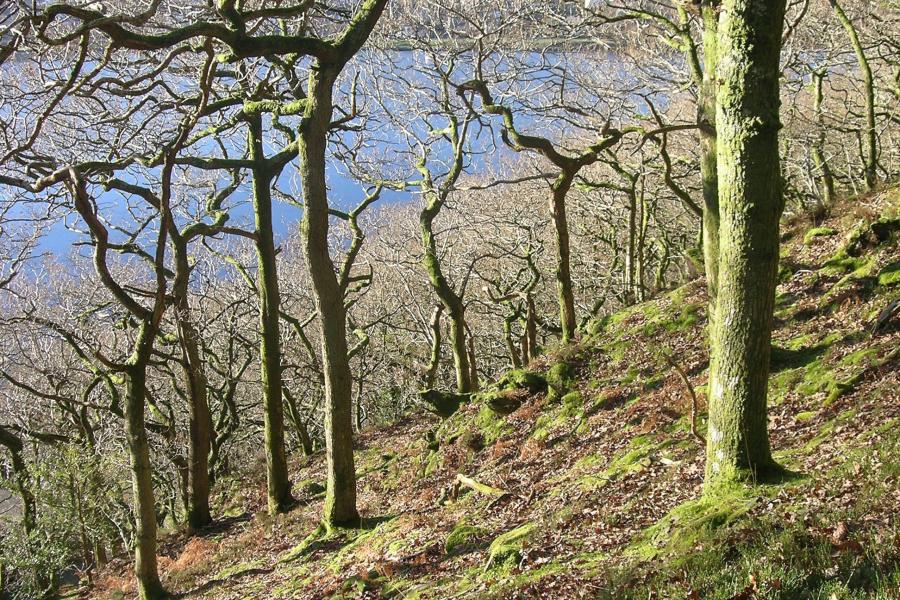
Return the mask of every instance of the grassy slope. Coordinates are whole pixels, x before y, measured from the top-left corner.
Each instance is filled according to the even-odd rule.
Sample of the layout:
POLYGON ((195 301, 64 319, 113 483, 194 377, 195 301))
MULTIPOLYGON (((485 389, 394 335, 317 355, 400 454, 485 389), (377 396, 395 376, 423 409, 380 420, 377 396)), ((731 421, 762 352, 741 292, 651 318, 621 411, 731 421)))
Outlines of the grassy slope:
MULTIPOLYGON (((360 530, 325 531, 316 524, 322 501, 313 482, 323 481, 322 455, 296 467, 297 493, 309 503, 275 520, 264 516, 264 481, 235 483, 220 490, 220 508, 235 516, 201 537, 169 536, 164 545, 162 563, 167 586, 197 598, 577 598, 900 598, 900 381, 898 377, 900 329, 896 326, 874 338, 866 330, 881 309, 900 295, 895 269, 900 258, 900 231, 889 242, 873 243, 869 223, 884 215, 900 218, 900 190, 895 189, 845 203, 814 230, 802 222, 785 228, 770 397, 770 427, 776 458, 799 475, 786 483, 755 488, 728 488, 702 498, 703 450, 690 433, 690 404, 685 386, 659 353, 666 349, 686 372, 701 398, 700 431, 705 429, 702 401, 708 361, 705 339, 705 294, 699 281, 595 324, 580 345, 557 349, 529 366, 551 382, 551 393, 509 390, 502 393, 524 400, 521 409, 499 418, 481 402, 472 403, 445 422, 423 413, 393 426, 361 435, 357 454, 361 509, 368 518, 360 530), (504 497, 481 494, 453 484, 458 472, 508 492, 504 497)), ((97 598, 129 596, 124 560, 110 570, 96 592, 97 598)))

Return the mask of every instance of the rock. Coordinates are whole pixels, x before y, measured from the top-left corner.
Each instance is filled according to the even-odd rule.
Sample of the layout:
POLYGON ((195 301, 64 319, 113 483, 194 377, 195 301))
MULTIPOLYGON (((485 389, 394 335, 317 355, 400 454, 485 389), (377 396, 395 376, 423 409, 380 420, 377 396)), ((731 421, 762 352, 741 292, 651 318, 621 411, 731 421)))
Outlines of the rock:
POLYGON ((443 392, 433 389, 418 392, 419 399, 424 403, 426 409, 446 420, 455 413, 463 403, 468 402, 471 398, 471 394, 459 394, 447 392, 443 392))
POLYGON ((447 554, 452 554, 483 546, 483 544, 479 539, 484 538, 487 533, 485 529, 462 522, 456 525, 445 541, 444 545, 444 549, 447 554))
POLYGON ((536 523, 527 523, 502 534, 494 539, 489 548, 489 558, 484 570, 495 568, 515 568, 521 561, 521 553, 524 543, 537 527, 536 523))
POLYGON ((479 395, 479 399, 485 403, 492 411, 500 415, 508 415, 516 411, 522 404, 529 394, 527 390, 521 389, 510 389, 497 392, 486 392, 479 395))

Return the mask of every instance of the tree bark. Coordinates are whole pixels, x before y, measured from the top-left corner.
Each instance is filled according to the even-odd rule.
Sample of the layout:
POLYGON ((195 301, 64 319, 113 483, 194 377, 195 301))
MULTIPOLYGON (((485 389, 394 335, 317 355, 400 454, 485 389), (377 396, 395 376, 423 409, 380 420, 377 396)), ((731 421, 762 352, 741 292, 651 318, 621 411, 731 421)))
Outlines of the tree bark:
POLYGON ((177 233, 172 232, 175 268, 175 276, 172 291, 175 302, 175 315, 178 326, 180 342, 183 350, 182 367, 189 404, 189 447, 188 468, 190 491, 188 506, 188 524, 194 530, 212 523, 209 502, 210 486, 209 467, 212 421, 208 403, 207 378, 199 347, 199 332, 191 319, 188 295, 188 286, 190 274, 187 241, 177 233))
POLYGON ((0 444, 6 448, 10 455, 13 478, 16 490, 22 503, 22 526, 27 536, 34 530, 36 520, 36 502, 30 488, 28 468, 22 454, 24 447, 22 440, 15 434, 0 426, 0 444))
POLYGON ((719 234, 719 279, 717 313, 711 336, 710 398, 706 474, 707 487, 719 481, 755 478, 774 471, 767 430, 767 391, 775 288, 779 254, 779 221, 783 208, 778 142, 779 118, 779 64, 785 0, 726 0, 723 5, 718 42, 719 53, 717 103, 719 202, 721 221, 719 234))
POLYGON ((333 88, 339 70, 326 64, 318 64, 312 70, 306 109, 299 129, 299 150, 304 206, 302 225, 303 246, 312 281, 316 307, 321 323, 321 340, 326 402, 325 425, 327 471, 327 486, 323 520, 332 525, 354 524, 360 521, 356 506, 356 485, 353 449, 351 374, 346 336, 346 313, 343 296, 328 249, 329 209, 327 194, 325 154, 333 107, 333 88))
POLYGON ((258 267, 258 287, 260 320, 260 370, 264 410, 264 439, 267 468, 267 502, 269 512, 273 514, 284 512, 293 504, 284 440, 283 387, 281 372, 280 323, 280 292, 278 280, 272 216, 271 184, 272 176, 265 164, 262 135, 261 116, 252 114, 248 119, 251 159, 254 163, 253 174, 253 195, 256 235, 256 248, 258 267))
POLYGON ((132 472, 133 506, 135 521, 135 573, 138 583, 138 589, 141 600, 154 600, 167 597, 158 575, 157 558, 157 526, 151 462, 145 423, 146 371, 151 355, 156 329, 152 324, 141 323, 134 352, 127 364, 125 406, 126 436, 132 472))
POLYGON ((825 72, 819 71, 813 73, 814 93, 814 111, 817 125, 819 129, 816 140, 812 149, 812 156, 821 184, 820 195, 822 206, 832 206, 835 197, 834 178, 826 158, 824 149, 825 143, 824 115, 822 109, 822 103, 824 98, 823 87, 825 72))
POLYGON ((700 124, 700 164, 703 200, 703 245, 704 267, 707 280, 708 300, 708 324, 710 331, 715 320, 718 290, 719 272, 719 230, 720 224, 717 155, 716 120, 716 85, 715 81, 718 55, 718 11, 719 0, 705 0, 701 6, 701 13, 703 24, 703 50, 704 62, 702 78, 699 82, 698 108, 700 124))
POLYGON ((560 310, 560 320, 562 328, 562 343, 568 343, 574 340, 576 333, 576 318, 573 286, 571 278, 570 259, 570 246, 566 208, 566 197, 576 173, 577 170, 563 170, 552 186, 551 203, 551 214, 556 236, 557 261, 556 274, 557 288, 560 310))
POLYGON ((458 393, 467 393, 473 391, 473 386, 466 341, 465 308, 461 298, 451 287, 442 270, 439 259, 436 240, 433 231, 433 223, 442 205, 437 194, 433 194, 420 214, 420 228, 424 253, 423 262, 432 286, 447 312, 450 322, 451 345, 458 393))
POLYGON ((424 389, 430 389, 434 388, 440 364, 442 339, 440 320, 444 308, 443 305, 439 305, 434 308, 430 321, 429 327, 431 338, 431 347, 429 361, 424 377, 424 389))

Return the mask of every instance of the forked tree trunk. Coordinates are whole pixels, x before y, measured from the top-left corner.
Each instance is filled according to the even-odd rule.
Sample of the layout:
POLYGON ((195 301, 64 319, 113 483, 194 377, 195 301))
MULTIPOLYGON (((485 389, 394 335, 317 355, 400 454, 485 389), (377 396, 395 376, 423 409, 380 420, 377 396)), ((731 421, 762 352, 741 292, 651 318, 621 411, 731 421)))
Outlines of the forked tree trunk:
POLYGON ((468 393, 474 391, 471 376, 471 368, 466 340, 465 309, 462 299, 453 289, 444 274, 439 260, 436 240, 433 231, 433 222, 442 206, 436 195, 432 195, 420 215, 420 230, 424 252, 423 261, 431 285, 447 312, 450 322, 450 339, 458 393, 468 393))
POLYGON ((274 514, 286 511, 293 503, 285 450, 284 429, 283 386, 281 372, 280 326, 280 293, 278 280, 272 216, 271 184, 272 176, 264 164, 261 117, 257 115, 248 116, 250 156, 254 162, 253 177, 253 197, 256 232, 256 247, 258 267, 258 287, 260 319, 260 367, 264 412, 264 438, 267 472, 267 502, 269 512, 274 514))
POLYGON ((726 0, 723 4, 718 43, 719 53, 717 103, 718 166, 720 222, 719 239, 719 277, 717 313, 711 336, 710 398, 706 474, 707 487, 720 481, 756 478, 774 470, 767 430, 767 395, 775 287, 779 253, 779 221, 783 208, 778 142, 779 118, 779 63, 785 0, 726 0))

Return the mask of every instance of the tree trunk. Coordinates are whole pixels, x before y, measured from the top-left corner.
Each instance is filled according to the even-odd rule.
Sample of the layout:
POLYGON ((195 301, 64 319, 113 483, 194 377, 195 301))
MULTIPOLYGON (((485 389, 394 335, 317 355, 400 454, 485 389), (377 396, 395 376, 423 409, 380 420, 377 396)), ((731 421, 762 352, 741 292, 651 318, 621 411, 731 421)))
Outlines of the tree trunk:
POLYGON ((323 519, 330 525, 358 524, 359 516, 356 506, 356 486, 353 448, 351 376, 346 335, 346 315, 343 294, 336 276, 328 245, 329 218, 327 193, 325 152, 333 108, 332 98, 337 69, 319 63, 313 69, 309 85, 307 106, 299 130, 299 150, 304 206, 302 225, 303 246, 312 281, 316 307, 321 323, 321 340, 326 401, 325 428, 327 467, 327 487, 323 519))
POLYGON ((833 175, 826 159, 824 149, 825 142, 824 115, 822 109, 822 103, 824 98, 823 87, 825 72, 819 71, 813 73, 814 91, 814 109, 816 124, 819 129, 815 143, 812 149, 812 156, 821 184, 820 196, 822 205, 827 206, 833 205, 835 192, 833 175))
MULTIPOLYGON (((516 321, 518 317, 515 313, 505 315, 503 324, 504 337, 512 368, 517 369, 522 366, 522 360, 514 339, 512 329, 512 324, 516 321)), ((524 343, 519 346, 524 350, 524 343)), ((524 334, 521 340, 524 341, 524 334)))
POLYGON ((529 292, 526 297, 525 341, 526 349, 523 353, 523 363, 527 364, 537 356, 537 319, 535 303, 532 295, 529 292))
POLYGON ((480 387, 476 360, 475 339, 473 334, 467 323, 464 324, 466 334, 467 350, 467 357, 469 368, 469 377, 471 389, 473 392, 477 392, 480 387))
POLYGON ((282 387, 288 410, 288 415, 290 420, 293 425, 301 447, 304 456, 311 456, 313 452, 312 440, 305 422, 297 404, 295 397, 290 393, 289 387, 282 387))
POLYGON ((441 350, 441 329, 440 320, 443 309, 443 305, 438 305, 433 310, 429 326, 431 337, 431 348, 429 362, 424 378, 424 389, 432 389, 434 388, 440 364, 441 350))
POLYGON ((157 558, 157 526, 151 462, 145 422, 146 370, 151 354, 155 328, 144 322, 140 328, 134 353, 127 366, 125 408, 126 436, 132 472, 133 504, 135 523, 135 573, 138 583, 138 589, 141 600, 154 600, 167 597, 158 575, 157 558))
POLYGON ((785 0, 725 0, 717 45, 719 49, 717 112, 719 202, 721 220, 719 236, 719 279, 717 313, 711 336, 710 399, 706 475, 707 486, 720 481, 754 478, 775 471, 768 438, 766 405, 774 299, 779 253, 779 220, 784 206, 778 153, 779 107, 779 64, 785 0))
POLYGON ((188 294, 190 268, 186 241, 176 234, 173 239, 175 266, 175 275, 172 293, 175 299, 175 309, 181 345, 183 350, 182 367, 189 404, 189 449, 188 468, 190 491, 187 520, 192 530, 204 527, 212 522, 209 503, 210 484, 209 475, 209 459, 212 423, 208 402, 206 373, 199 347, 199 333, 191 318, 188 294))
POLYGON ((458 393, 468 393, 473 391, 468 353, 465 336, 465 308, 459 295, 452 289, 441 268, 433 228, 433 222, 442 206, 436 197, 432 197, 420 214, 420 229, 424 253, 423 264, 428 274, 431 285, 447 311, 450 319, 451 346, 453 354, 458 393))
POLYGON ((574 178, 575 172, 563 171, 553 184, 551 198, 551 213, 556 235, 557 262, 556 275, 563 343, 568 343, 574 340, 576 332, 576 318, 573 287, 570 270, 570 246, 565 202, 567 194, 574 178))
POLYGON ((6 447, 10 455, 14 484, 22 505, 22 526, 26 535, 30 535, 34 529, 36 522, 36 502, 30 488, 28 468, 22 454, 24 447, 22 440, 15 434, 0 426, 0 445, 6 447))
POLYGON ((715 320, 719 273, 719 226, 720 222, 719 209, 716 127, 716 87, 715 82, 718 53, 717 43, 718 17, 717 12, 718 0, 705 0, 702 5, 704 64, 698 99, 699 119, 701 124, 700 133, 700 164, 703 200, 704 200, 703 225, 703 252, 708 294, 708 324, 710 331, 715 320))
POLYGON ((637 204, 634 186, 632 185, 629 191, 628 198, 628 236, 626 258, 625 263, 625 304, 630 305, 634 304, 636 300, 635 292, 636 267, 637 211, 637 204))
POLYGON ((448 310, 451 322, 450 333, 458 393, 467 393, 475 390, 471 378, 471 368, 466 338, 465 312, 461 302, 457 299, 452 308, 448 310))
POLYGON ((260 318, 260 366, 264 411, 264 438, 267 468, 267 496, 269 513, 285 512, 293 503, 284 442, 284 423, 281 368, 280 331, 280 294, 277 270, 272 217, 272 204, 270 187, 272 176, 264 165, 261 117, 254 115, 248 117, 251 158, 254 162, 253 175, 253 196, 256 232, 256 247, 258 266, 258 287, 260 318))
POLYGON ((829 0, 838 19, 846 30, 855 54, 863 80, 865 103, 865 124, 864 135, 866 151, 863 157, 865 166, 864 173, 867 187, 870 191, 877 183, 877 169, 878 165, 876 119, 875 92, 874 76, 869 62, 866 56, 856 28, 837 0, 829 0))
POLYGON ((640 302, 644 302, 646 299, 646 241, 649 224, 649 210, 645 192, 642 184, 639 205, 639 212, 640 222, 636 247, 636 259, 637 263, 636 274, 636 287, 635 292, 636 296, 640 302))

